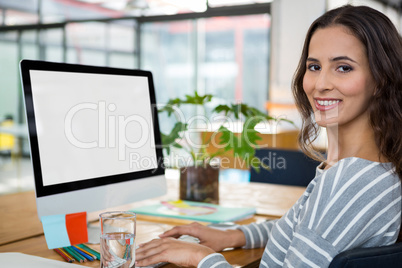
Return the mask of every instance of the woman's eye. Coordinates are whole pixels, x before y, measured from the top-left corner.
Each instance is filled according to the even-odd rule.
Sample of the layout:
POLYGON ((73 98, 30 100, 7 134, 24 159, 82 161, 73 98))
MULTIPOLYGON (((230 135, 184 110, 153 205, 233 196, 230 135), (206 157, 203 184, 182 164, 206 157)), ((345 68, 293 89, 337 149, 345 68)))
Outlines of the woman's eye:
POLYGON ((351 67, 347 65, 344 65, 340 66, 336 69, 339 71, 345 73, 349 72, 353 70, 352 67, 351 67))
POLYGON ((309 66, 308 64, 308 69, 311 71, 319 71, 321 69, 319 65, 315 64, 310 64, 309 66))

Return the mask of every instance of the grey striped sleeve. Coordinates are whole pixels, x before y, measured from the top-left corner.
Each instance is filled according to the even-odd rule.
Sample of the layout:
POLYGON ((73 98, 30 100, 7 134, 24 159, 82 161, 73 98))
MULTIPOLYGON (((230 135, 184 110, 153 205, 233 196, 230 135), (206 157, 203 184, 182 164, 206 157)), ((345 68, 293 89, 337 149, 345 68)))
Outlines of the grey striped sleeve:
MULTIPOLYGON (((246 245, 243 247, 248 249, 252 248, 256 248, 265 247, 268 240, 270 231, 277 220, 270 220, 272 221, 267 221, 259 224, 253 223, 249 225, 243 225, 238 228, 245 234, 246 238, 246 245)), ((232 267, 224 258, 222 254, 217 253, 211 254, 206 257, 199 263, 198 268, 210 268, 214 267, 219 268, 223 268, 232 267)))
POLYGON ((227 268, 232 267, 226 260, 223 255, 218 253, 214 253, 207 256, 198 264, 197 268, 227 268))
POLYGON ((271 230, 277 220, 270 220, 272 221, 268 221, 258 224, 254 223, 247 225, 241 226, 237 229, 239 229, 245 234, 246 240, 246 245, 243 247, 247 249, 265 247, 270 235, 271 230))

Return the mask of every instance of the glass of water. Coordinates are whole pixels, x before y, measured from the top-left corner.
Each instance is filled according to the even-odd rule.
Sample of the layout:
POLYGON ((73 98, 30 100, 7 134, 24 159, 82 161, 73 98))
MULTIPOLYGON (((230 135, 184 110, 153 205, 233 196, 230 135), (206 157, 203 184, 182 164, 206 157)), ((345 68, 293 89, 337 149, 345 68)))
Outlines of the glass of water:
POLYGON ((125 268, 134 267, 135 259, 136 214, 132 212, 122 211, 114 211, 110 212, 106 212, 99 215, 100 219, 101 231, 100 243, 101 247, 101 260, 100 267, 107 268, 125 268))

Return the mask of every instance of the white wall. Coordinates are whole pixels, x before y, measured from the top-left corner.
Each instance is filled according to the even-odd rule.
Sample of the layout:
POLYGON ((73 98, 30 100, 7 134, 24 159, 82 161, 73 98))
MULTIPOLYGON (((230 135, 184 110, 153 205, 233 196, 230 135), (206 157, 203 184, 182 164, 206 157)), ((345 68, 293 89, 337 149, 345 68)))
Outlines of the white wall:
MULTIPOLYGON (((291 91, 291 84, 292 78, 297 66, 300 57, 305 35, 311 23, 325 12, 326 6, 325 1, 321 0, 274 0, 271 7, 272 22, 271 43, 270 101, 277 103, 294 103, 291 91)), ((282 116, 286 115, 287 118, 295 121, 299 121, 299 117, 297 111, 291 109, 283 110, 271 110, 271 115, 278 116, 282 116)))

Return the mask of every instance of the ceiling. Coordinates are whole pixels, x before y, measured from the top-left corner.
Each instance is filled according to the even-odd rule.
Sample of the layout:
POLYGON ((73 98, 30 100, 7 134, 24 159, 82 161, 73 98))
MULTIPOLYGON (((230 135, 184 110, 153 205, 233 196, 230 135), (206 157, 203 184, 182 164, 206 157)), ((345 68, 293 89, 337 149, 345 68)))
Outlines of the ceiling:
MULTIPOLYGON (((3 26, 42 23, 54 23, 75 20, 87 20, 108 18, 135 17, 148 16, 169 15, 185 13, 204 12, 209 8, 238 5, 246 5, 272 2, 274 0, 13 0, 0 0, 0 18, 3 26)), ((375 0, 383 3, 402 11, 402 0, 375 0)))
MULTIPOLYGON (((134 16, 170 15, 175 14, 197 12, 203 12, 207 10, 207 6, 212 7, 218 7, 228 5, 240 5, 249 4, 268 3, 273 0, 179 0, 20 0, 16 1, 4 0, 0 0, 0 8, 8 12, 15 12, 35 14, 41 14, 41 22, 47 23, 50 22, 59 22, 67 20, 110 18, 134 16)), ((15 22, 17 25, 22 23, 15 22)))

